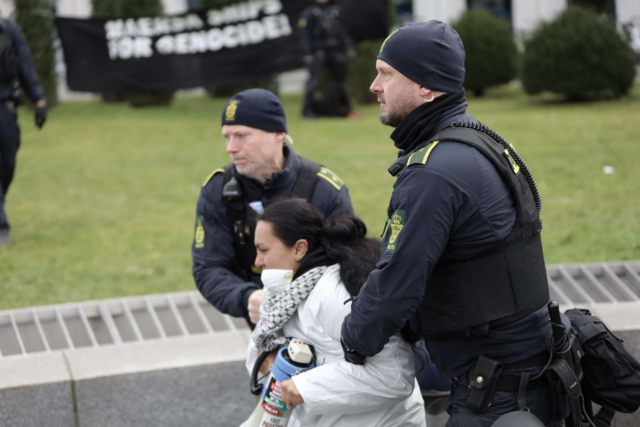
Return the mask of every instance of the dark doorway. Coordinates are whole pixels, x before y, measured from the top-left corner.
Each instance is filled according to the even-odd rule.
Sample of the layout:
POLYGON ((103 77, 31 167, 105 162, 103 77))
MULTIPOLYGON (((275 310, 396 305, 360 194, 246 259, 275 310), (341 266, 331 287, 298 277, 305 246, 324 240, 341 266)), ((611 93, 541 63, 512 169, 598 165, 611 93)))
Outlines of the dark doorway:
POLYGON ((467 0, 467 6, 468 10, 482 9, 487 10, 494 15, 505 19, 511 23, 512 21, 512 4, 511 0, 467 0))

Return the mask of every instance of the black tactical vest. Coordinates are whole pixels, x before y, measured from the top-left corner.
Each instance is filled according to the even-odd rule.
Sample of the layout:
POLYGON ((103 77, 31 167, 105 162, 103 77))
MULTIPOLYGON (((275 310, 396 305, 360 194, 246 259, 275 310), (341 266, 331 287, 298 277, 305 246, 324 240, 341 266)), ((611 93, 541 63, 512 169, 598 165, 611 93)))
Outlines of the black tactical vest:
POLYGON ((17 78, 19 73, 19 60, 11 39, 10 39, 4 20, 0 18, 0 82, 9 82, 17 78))
MULTIPOLYGON (((233 236, 233 243, 237 268, 244 280, 254 282, 262 287, 261 276, 262 269, 254 265, 257 253, 254 243, 254 235, 258 215, 248 204, 246 197, 243 193, 242 185, 239 181, 235 184, 240 187, 240 195, 234 198, 224 197, 224 189, 223 194, 224 202, 227 208, 227 215, 233 236)), ((309 203, 314 192, 317 176, 322 166, 300 156, 301 166, 291 197, 304 199, 309 203)), ((233 164, 224 167, 224 177, 223 181, 225 186, 233 179, 232 170, 233 164)))
MULTIPOLYGON (((464 259, 437 263, 427 283, 426 293, 417 312, 423 335, 427 335, 445 332, 471 330, 509 316, 519 318, 544 306, 550 299, 540 234, 542 226, 533 192, 537 190, 529 184, 522 169, 506 148, 489 135, 478 130, 458 127, 444 129, 431 140, 442 144, 448 141, 464 143, 477 149, 494 165, 507 185, 515 202, 517 213, 516 222, 511 232, 503 242, 490 250, 464 259)), ((522 163, 527 174, 526 165, 522 163)))

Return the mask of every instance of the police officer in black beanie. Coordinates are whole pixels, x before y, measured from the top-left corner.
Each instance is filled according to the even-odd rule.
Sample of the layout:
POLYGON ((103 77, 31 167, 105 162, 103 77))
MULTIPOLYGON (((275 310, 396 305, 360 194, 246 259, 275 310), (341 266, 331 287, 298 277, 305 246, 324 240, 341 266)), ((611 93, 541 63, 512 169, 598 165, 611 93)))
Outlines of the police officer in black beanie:
POLYGON ((195 234, 192 246, 193 274, 197 286, 203 296, 221 312, 237 317, 244 317, 252 327, 259 320, 259 309, 262 299, 261 269, 255 266, 256 252, 253 236, 257 217, 270 203, 283 198, 295 197, 304 198, 319 209, 328 219, 354 214, 347 188, 337 175, 320 165, 297 155, 285 142, 294 143, 287 133, 285 111, 277 96, 263 89, 250 89, 237 94, 229 100, 222 113, 222 135, 226 141, 226 151, 233 161, 223 168, 215 169, 204 182, 196 208, 195 234))
POLYGON ((535 183, 524 163, 509 144, 468 114, 464 88, 465 56, 464 46, 456 31, 438 20, 406 26, 391 34, 383 44, 376 65, 378 75, 369 89, 378 96, 381 108, 380 122, 394 128, 391 138, 399 151, 399 157, 388 170, 397 178, 387 211, 381 260, 364 285, 342 326, 342 340, 346 360, 363 365, 368 357, 377 354, 395 333, 401 332, 409 341, 423 340, 441 376, 452 379, 452 392, 446 407, 451 416, 447 426, 489 426, 504 413, 521 410, 532 412, 548 426, 556 425, 552 411, 551 392, 541 372, 549 359, 552 333, 547 306, 549 294, 541 242, 540 202, 535 183))

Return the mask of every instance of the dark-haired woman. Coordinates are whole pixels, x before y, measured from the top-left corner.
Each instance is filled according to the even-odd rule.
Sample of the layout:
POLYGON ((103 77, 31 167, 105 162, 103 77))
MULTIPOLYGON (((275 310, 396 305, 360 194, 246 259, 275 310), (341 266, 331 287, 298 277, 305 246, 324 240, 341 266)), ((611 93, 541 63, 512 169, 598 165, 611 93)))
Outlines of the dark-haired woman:
MULTIPOLYGON (((399 335, 393 336, 380 354, 367 359, 365 366, 356 366, 344 360, 340 339, 342 321, 350 311, 350 304, 344 302, 357 293, 379 258, 379 243, 366 237, 366 227, 360 219, 353 217, 340 218, 326 225, 322 215, 315 207, 299 199, 290 199, 270 205, 260 217, 255 234, 257 252, 256 265, 263 268, 262 280, 265 288, 260 320, 254 330, 249 348, 247 366, 250 372, 260 351, 272 351, 285 342, 283 337, 294 337, 315 345, 317 367, 283 382, 282 398, 289 405, 298 405, 292 414, 288 426, 339 426, 426 426, 424 404, 415 380, 413 356, 411 348, 399 335)), ((269 371, 272 360, 267 360, 264 371, 269 371)))

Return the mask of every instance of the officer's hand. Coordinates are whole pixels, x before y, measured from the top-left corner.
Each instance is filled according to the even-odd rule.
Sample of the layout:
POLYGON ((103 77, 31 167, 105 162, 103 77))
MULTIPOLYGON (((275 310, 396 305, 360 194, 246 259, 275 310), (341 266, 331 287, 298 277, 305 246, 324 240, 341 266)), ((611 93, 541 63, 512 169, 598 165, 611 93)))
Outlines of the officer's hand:
POLYGON ((355 58, 357 56, 357 52, 355 50, 351 49, 347 51, 347 54, 348 58, 355 58))
POLYGON ((264 375, 268 374, 271 370, 275 362, 277 356, 278 350, 273 350, 267 357, 263 362, 260 368, 260 372, 264 375))
POLYGON ((306 68, 310 67, 312 62, 313 62, 313 55, 306 55, 303 57, 303 61, 306 68))
POLYGON ((253 292, 251 294, 248 301, 248 312, 250 319, 252 323, 257 324, 260 318, 260 307, 262 303, 264 290, 260 289, 253 292))
POLYGON ((39 128, 37 129, 41 129, 47 119, 47 115, 46 102, 43 100, 41 100, 36 103, 35 118, 35 125, 39 128))
POLYGON ((354 349, 348 347, 344 341, 342 336, 340 341, 342 346, 346 361, 355 365, 364 365, 366 357, 358 352, 354 349))
POLYGON ((289 410, 293 406, 303 404, 304 401, 293 381, 294 380, 287 380, 282 383, 281 390, 281 397, 282 401, 286 403, 289 410))

